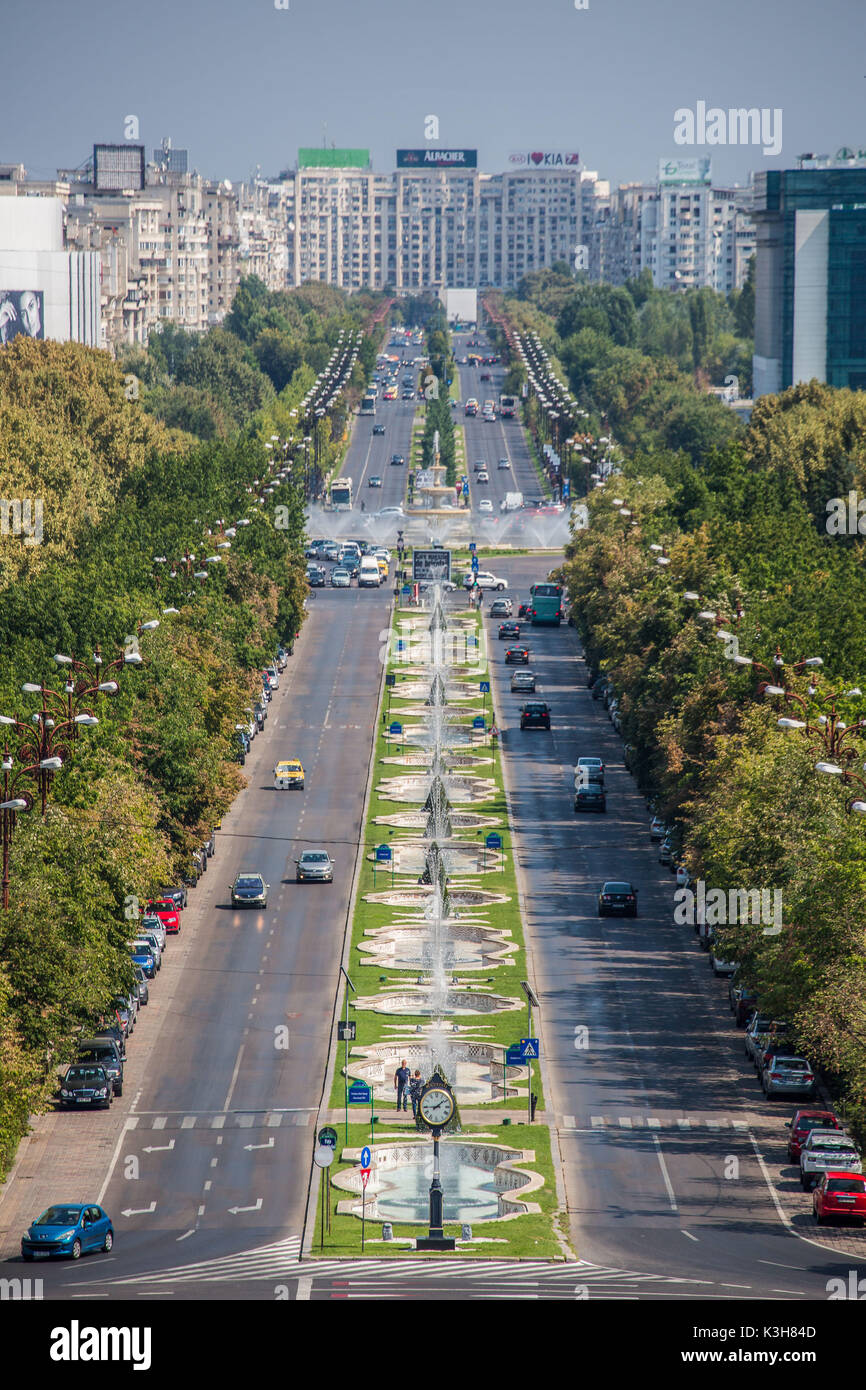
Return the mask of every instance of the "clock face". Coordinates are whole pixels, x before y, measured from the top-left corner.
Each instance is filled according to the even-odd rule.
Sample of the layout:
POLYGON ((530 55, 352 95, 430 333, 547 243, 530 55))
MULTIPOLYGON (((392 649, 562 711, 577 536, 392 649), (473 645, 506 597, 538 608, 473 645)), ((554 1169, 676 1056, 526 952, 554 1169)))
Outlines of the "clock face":
POLYGON ((449 1120, 453 1112, 453 1100, 448 1091, 442 1089, 434 1088, 427 1091, 421 1099, 420 1108, 423 1117, 428 1124, 435 1126, 444 1126, 449 1120))

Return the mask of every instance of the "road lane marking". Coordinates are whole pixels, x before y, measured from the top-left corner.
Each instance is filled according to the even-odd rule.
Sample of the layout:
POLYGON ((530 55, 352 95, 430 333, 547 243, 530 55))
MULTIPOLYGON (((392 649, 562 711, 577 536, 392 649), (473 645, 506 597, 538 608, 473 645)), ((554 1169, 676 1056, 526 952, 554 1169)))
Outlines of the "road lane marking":
POLYGON ((628 1117, 619 1117, 619 1124, 620 1128, 627 1129, 632 1129, 632 1120, 628 1117))
POLYGON ((563 1124, 565 1128, 572 1129, 576 1128, 575 1116, 563 1116, 563 1124))
POLYGON ((176 1239, 178 1241, 182 1241, 195 1233, 194 1228, 191 1228, 182 1235, 176 1239))
POLYGON ((226 1118, 225 1114, 214 1115, 211 1121, 211 1128, 220 1129, 224 1127, 226 1118))
POLYGON ((163 1116, 159 1116, 154 1119, 152 1128, 156 1130, 164 1129, 167 1122, 167 1117, 163 1116))
POLYGON ((652 1137, 663 1179, 667 1192, 672 1211, 678 1214, 678 1208, 673 1187, 664 1158, 659 1137, 653 1133, 652 1137))
POLYGON ((691 1123, 689 1119, 678 1119, 677 1122, 678 1127, 682 1130, 689 1130, 691 1127, 691 1123))
POLYGON ((605 1120, 603 1116, 591 1116, 591 1124, 593 1128, 603 1127, 605 1123, 605 1120))
POLYGON ((96 1198, 96 1203, 101 1206, 108 1187, 128 1129, 134 1128, 127 1119, 123 1127, 116 1143, 104 1182, 96 1198))
POLYGON ((682 1230, 682 1234, 696 1243, 700 1243, 699 1242, 698 1238, 686 1230, 682 1230))
POLYGON ((190 1129, 195 1127, 196 1121, 196 1115, 187 1115, 183 1117, 181 1127, 183 1129, 190 1129))
POLYGON ((234 1090, 239 1072, 245 1044, 241 1043, 239 1047, 233 1072, 228 1092, 223 1107, 224 1113, 229 1110, 231 1098, 234 1090))

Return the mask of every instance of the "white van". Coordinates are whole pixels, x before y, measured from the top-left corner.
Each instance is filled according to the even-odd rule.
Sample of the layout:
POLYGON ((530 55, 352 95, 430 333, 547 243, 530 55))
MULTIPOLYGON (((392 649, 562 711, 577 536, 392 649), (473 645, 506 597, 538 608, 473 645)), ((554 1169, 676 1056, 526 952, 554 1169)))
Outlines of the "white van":
POLYGON ((381 580, 381 574, 377 559, 372 555, 366 555, 361 560, 358 578, 358 587, 379 587, 381 580))

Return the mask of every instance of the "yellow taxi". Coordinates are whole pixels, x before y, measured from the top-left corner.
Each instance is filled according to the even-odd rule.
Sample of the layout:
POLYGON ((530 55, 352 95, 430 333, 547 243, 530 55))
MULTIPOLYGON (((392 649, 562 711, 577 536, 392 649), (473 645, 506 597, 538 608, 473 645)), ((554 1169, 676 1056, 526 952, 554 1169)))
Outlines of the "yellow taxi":
POLYGON ((274 768, 274 783, 275 789, 290 789, 295 788, 303 790, 305 783, 305 776, 304 769, 300 761, 296 759, 278 761, 274 768))
POLYGON ((381 577, 383 580, 388 578, 389 574, 389 565, 387 560, 383 557, 377 555, 376 558, 381 577))

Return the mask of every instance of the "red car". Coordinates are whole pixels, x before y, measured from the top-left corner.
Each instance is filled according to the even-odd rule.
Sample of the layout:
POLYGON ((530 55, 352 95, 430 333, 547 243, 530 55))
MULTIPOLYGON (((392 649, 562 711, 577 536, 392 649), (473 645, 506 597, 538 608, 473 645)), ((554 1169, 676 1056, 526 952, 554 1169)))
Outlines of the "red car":
POLYGON ((790 1130, 787 1146, 788 1159, 798 1164, 802 1147, 811 1130, 818 1128, 839 1130, 841 1127, 837 1118, 831 1111, 808 1108, 802 1108, 795 1112, 792 1120, 786 1123, 790 1130))
POLYGON ((525 647, 507 648, 505 655, 505 664, 529 664, 530 656, 529 649, 525 647))
POLYGON ((147 901, 147 911, 158 917, 162 923, 167 934, 177 934, 180 930, 180 912, 172 899, 158 899, 147 901))
POLYGON ((822 1174, 813 1194, 813 1212, 816 1223, 820 1225, 831 1219, 847 1218, 857 1220, 861 1226, 866 1224, 866 1179, 863 1175, 834 1171, 829 1171, 822 1174))

